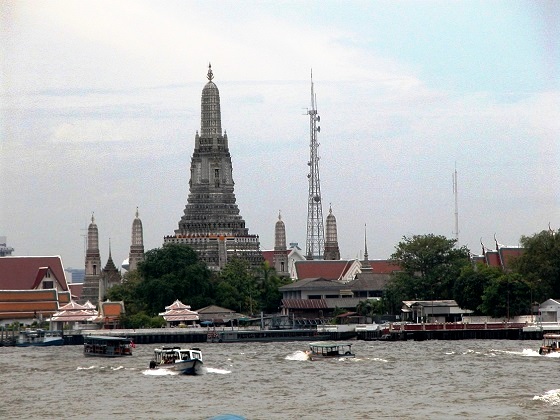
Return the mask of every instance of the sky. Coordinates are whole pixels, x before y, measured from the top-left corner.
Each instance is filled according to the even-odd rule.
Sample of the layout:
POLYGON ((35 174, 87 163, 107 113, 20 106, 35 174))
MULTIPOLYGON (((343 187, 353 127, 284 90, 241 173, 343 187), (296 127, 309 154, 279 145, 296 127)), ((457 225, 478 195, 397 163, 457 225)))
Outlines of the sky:
POLYGON ((388 259, 402 238, 433 233, 454 239, 457 197, 458 242, 479 255, 482 246, 518 245, 520 238, 560 225, 560 1, 404 1, 248 1, 5 1, 0 4, 1 66, 0 93, 0 233, 18 256, 61 255, 65 268, 84 268, 84 239, 93 212, 98 229, 102 264, 106 263, 110 251, 117 266, 128 257, 132 226, 137 206, 143 224, 145 250, 162 247, 163 237, 174 233, 187 201, 190 162, 196 130, 200 130, 200 101, 209 62, 221 97, 222 127, 228 134, 237 203, 250 234, 258 234, 263 251, 274 247, 274 227, 280 211, 289 243, 296 241, 305 252, 307 218, 310 92, 312 71, 321 129, 319 135, 320 177, 324 218, 331 209, 336 218, 341 258, 362 258, 366 232, 369 259, 388 259), (459 186, 455 197, 452 180, 455 169, 459 186))

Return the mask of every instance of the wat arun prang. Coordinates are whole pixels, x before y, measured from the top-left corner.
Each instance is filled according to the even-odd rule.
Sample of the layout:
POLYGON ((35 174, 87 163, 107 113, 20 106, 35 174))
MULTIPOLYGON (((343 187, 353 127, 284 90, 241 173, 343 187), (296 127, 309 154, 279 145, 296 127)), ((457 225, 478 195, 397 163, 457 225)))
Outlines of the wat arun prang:
POLYGON ((229 151, 227 133, 222 134, 219 90, 213 80, 214 78, 210 64, 207 75, 208 81, 202 90, 201 109, 201 130, 195 134, 195 146, 191 161, 189 188, 190 191, 184 211, 174 235, 164 237, 164 244, 173 243, 186 244, 195 250, 201 259, 213 270, 221 270, 232 257, 240 257, 245 259, 254 267, 258 267, 263 261, 258 235, 250 235, 236 203, 232 173, 232 163, 229 151))

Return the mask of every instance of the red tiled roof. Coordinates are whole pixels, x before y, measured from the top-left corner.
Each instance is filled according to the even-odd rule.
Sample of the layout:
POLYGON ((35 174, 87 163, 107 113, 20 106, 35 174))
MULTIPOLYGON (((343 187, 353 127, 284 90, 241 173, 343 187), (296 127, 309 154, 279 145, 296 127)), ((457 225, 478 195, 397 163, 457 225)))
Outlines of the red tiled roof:
POLYGON ((111 302, 108 301, 100 303, 100 316, 105 317, 119 317, 121 313, 124 313, 124 304, 121 302, 111 302))
POLYGON ((499 255, 497 251, 487 251, 485 255, 487 265, 494 267, 501 267, 501 265, 499 255))
POLYGON ((68 285, 72 295, 75 299, 79 300, 81 297, 84 284, 82 283, 71 283, 68 285))
POLYGON ((305 261, 296 261, 295 266, 298 279, 313 278, 321 277, 330 280, 337 280, 345 275, 354 262, 356 260, 307 260, 305 261))
POLYGON ((5 290, 30 290, 36 287, 38 277, 42 269, 49 267, 55 278, 52 281, 56 280, 63 290, 68 290, 68 288, 61 258, 60 256, 38 257, 33 257, 28 256, 24 257, 4 257, 0 258, 0 289, 5 290))
MULTIPOLYGON (((275 251, 273 250, 264 250, 263 252, 262 250, 263 259, 268 262, 269 266, 274 267, 274 257, 275 251)), ((288 249, 282 252, 286 255, 290 255, 291 249, 288 249)))
POLYGON ((370 260, 369 262, 373 271, 373 273, 378 274, 390 274, 396 271, 401 271, 401 267, 393 263, 389 260, 370 260))
POLYGON ((521 256, 524 252, 524 248, 511 248, 501 247, 499 250, 501 262, 504 269, 508 269, 512 261, 521 256))

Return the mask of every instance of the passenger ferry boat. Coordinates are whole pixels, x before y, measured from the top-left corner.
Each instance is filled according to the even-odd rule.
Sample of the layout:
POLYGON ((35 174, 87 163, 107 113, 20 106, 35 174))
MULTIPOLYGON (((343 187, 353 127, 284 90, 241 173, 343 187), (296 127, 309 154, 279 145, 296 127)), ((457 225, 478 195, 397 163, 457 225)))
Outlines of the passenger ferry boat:
POLYGON ((313 342, 309 344, 309 350, 306 352, 309 360, 316 360, 338 358, 352 358, 356 356, 352 351, 352 344, 348 343, 343 343, 323 341, 313 342))
POLYGON ((200 374, 204 371, 202 369, 203 363, 201 350, 197 348, 188 349, 184 349, 175 346, 173 347, 166 347, 156 348, 154 351, 154 358, 150 361, 149 366, 150 369, 167 369, 181 374, 194 375, 200 374))
POLYGON ((135 346, 131 339, 127 338, 107 336, 84 336, 84 349, 83 351, 85 356, 108 357, 113 357, 132 356, 132 348, 135 346))
POLYGON ((16 346, 20 347, 37 346, 59 346, 64 344, 64 340, 63 338, 62 331, 55 330, 33 329, 27 329, 24 331, 20 331, 18 338, 16 342, 16 346))
POLYGON ((539 354, 547 354, 556 352, 560 352, 560 334, 544 334, 543 338, 543 342, 539 350, 539 354))

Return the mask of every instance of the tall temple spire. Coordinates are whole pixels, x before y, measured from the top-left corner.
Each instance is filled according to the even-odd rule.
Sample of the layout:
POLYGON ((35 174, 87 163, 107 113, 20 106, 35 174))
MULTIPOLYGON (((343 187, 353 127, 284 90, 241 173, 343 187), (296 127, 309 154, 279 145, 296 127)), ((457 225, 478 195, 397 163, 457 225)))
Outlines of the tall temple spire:
POLYGON ((281 213, 279 210, 278 219, 275 225, 275 244, 273 256, 273 261, 274 267, 278 275, 283 276, 289 276, 288 267, 288 252, 286 244, 286 236, 285 225, 281 217, 281 213))
POLYGON ((88 299, 95 305, 98 301, 102 267, 99 249, 99 238, 97 225, 95 223, 94 215, 92 212, 91 222, 88 228, 87 241, 87 246, 85 262, 85 273, 84 284, 81 297, 81 303, 85 303, 88 299))
POLYGON ((326 238, 324 248, 324 260, 340 260, 340 254, 337 236, 337 226, 336 219, 332 212, 332 207, 329 207, 329 214, 326 219, 326 238))
POLYGON ((368 261, 368 257, 367 242, 367 224, 364 224, 364 260, 367 261, 368 261))
POLYGON ((372 272, 373 270, 370 263, 368 258, 367 241, 367 224, 364 224, 364 259, 362 262, 361 272, 372 272))
POLYGON ((144 260, 143 230, 142 222, 139 217, 138 206, 136 209, 136 216, 132 223, 132 227, 131 244, 129 254, 129 264, 128 271, 132 271, 137 269, 138 263, 144 260))
POLYGON ((275 249, 283 250, 287 249, 286 246, 286 240, 285 225, 283 221, 282 220, 280 210, 278 216, 278 221, 276 222, 275 229, 275 249))
POLYGON ((103 301, 108 290, 115 285, 120 284, 122 280, 120 273, 117 268, 112 258, 111 247, 111 241, 109 237, 109 256, 106 264, 102 271, 101 280, 99 290, 99 297, 98 295, 99 303, 103 301))
POLYGON ((213 270, 220 270, 226 264, 229 257, 235 255, 240 256, 248 260, 252 266, 257 266, 263 261, 258 236, 250 235, 236 203, 231 156, 229 151, 227 134, 222 134, 219 90, 214 82, 214 74, 209 63, 207 77, 208 81, 202 90, 201 101, 201 126, 195 137, 195 146, 191 161, 189 188, 189 193, 186 205, 174 235, 165 237, 163 243, 185 243, 192 247, 203 261, 213 270))
MULTIPOLYGON (((201 109, 201 127, 200 136, 202 137, 217 138, 222 136, 220 100, 219 91, 217 87, 213 81, 214 77, 210 63, 207 76, 208 81, 202 92, 201 109)), ((218 141, 210 143, 212 147, 218 147, 218 141)))

